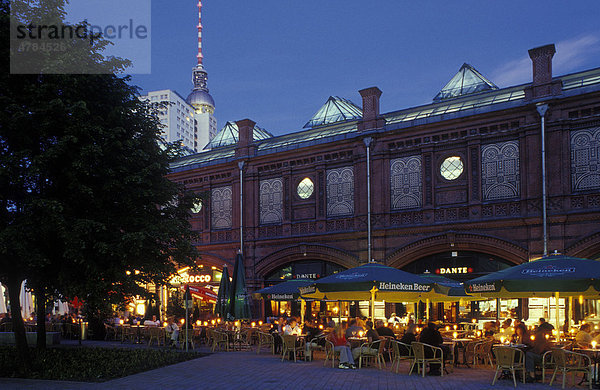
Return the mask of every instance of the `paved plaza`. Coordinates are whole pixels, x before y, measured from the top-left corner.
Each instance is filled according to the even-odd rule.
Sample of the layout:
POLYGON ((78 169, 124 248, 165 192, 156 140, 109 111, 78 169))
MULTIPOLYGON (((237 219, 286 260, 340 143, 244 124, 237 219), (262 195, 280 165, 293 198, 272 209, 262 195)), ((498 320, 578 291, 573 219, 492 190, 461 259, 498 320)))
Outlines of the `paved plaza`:
MULTIPOLYGON (((265 352, 258 355, 254 352, 238 352, 218 352, 205 357, 102 383, 59 382, 17 379, 0 379, 0 389, 151 389, 228 389, 284 389, 288 390, 299 389, 341 389, 345 390, 384 389, 420 390, 431 389, 439 390, 450 389, 472 390, 487 389, 513 389, 512 381, 502 380, 492 387, 491 384, 493 372, 490 368, 471 368, 457 367, 449 374, 442 377, 407 375, 409 367, 407 363, 403 363, 399 374, 375 368, 365 368, 358 370, 343 370, 323 365, 323 359, 312 362, 289 362, 265 352)), ((546 384, 518 384, 519 389, 536 389, 549 388, 546 380, 546 384)), ((551 387, 560 389, 559 382, 551 387)))

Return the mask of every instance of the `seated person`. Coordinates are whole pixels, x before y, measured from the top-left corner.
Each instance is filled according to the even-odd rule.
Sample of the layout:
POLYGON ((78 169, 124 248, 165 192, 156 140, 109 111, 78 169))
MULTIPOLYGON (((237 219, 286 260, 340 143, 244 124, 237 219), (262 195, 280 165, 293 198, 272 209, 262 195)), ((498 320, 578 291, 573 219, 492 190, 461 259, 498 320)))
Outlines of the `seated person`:
POLYGON ((179 327, 174 321, 173 317, 169 317, 167 321, 167 325, 165 329, 168 337, 169 335, 170 342, 170 346, 176 347, 178 345, 179 331, 179 327))
POLYGON ((160 325, 160 321, 158 321, 156 315, 153 315, 151 321, 150 319, 146 319, 143 324, 145 326, 155 326, 155 327, 160 325))
POLYGON ((483 324, 483 331, 484 337, 489 338, 493 337, 496 332, 495 331, 494 327, 494 323, 488 321, 483 324))
POLYGON ((337 326, 327 337, 328 340, 332 342, 334 347, 334 351, 339 352, 340 356, 340 363, 338 368, 345 369, 352 368, 356 368, 351 350, 345 337, 343 329, 341 326, 337 326))
POLYGON ((380 336, 387 336, 395 338, 396 337, 392 329, 388 327, 384 326, 384 322, 381 320, 377 320, 376 323, 376 329, 375 329, 380 336))
POLYGON ((515 331, 513 335, 511 337, 511 342, 519 344, 531 345, 531 341, 532 341, 528 331, 526 327, 522 322, 515 327, 515 331))
POLYGON ((397 313, 392 313, 387 323, 394 324, 400 323, 401 319, 395 314, 397 313))
POLYGON ((591 343, 594 339, 591 334, 591 325, 588 323, 582 324, 576 336, 576 343, 583 347, 589 347, 591 343))
POLYGON ((554 329, 554 326, 546 321, 545 318, 540 318, 539 321, 538 330, 551 334, 554 329))
MULTIPOLYGON (((378 350, 369 346, 363 346, 352 349, 352 352, 354 360, 358 359, 361 354, 377 354, 378 350)), ((373 322, 369 320, 366 323, 367 333, 366 331, 367 342, 370 344, 374 342, 379 340, 380 338, 377 332, 373 328, 373 322)))
MULTIPOLYGON (((416 326, 413 322, 413 324, 408 325, 403 336, 402 337, 399 341, 410 346, 412 342, 417 341, 416 336, 416 326)), ((401 345, 399 347, 402 356, 406 356, 410 354, 408 347, 401 345)))
POLYGON ((296 319, 293 316, 289 321, 287 325, 283 328, 283 334, 286 335, 295 335, 297 336, 302 334, 301 330, 297 323, 296 319))
MULTIPOLYGON (((430 322, 421 332, 419 339, 420 342, 441 348, 443 351, 444 356, 449 356, 450 351, 448 347, 443 344, 443 338, 440 332, 439 332, 435 323, 430 322)), ((429 375, 441 375, 441 368, 439 364, 430 364, 430 368, 429 375)), ((425 357, 429 358, 433 357, 434 353, 432 349, 425 347, 425 357)))
POLYGON ((351 319, 348 327, 345 334, 346 338, 355 337, 359 337, 359 332, 364 332, 364 329, 356 324, 356 319, 351 319))
POLYGON ((542 357, 544 353, 551 350, 551 345, 549 341, 545 336, 549 334, 538 328, 534 336, 535 336, 534 340, 531 343, 531 349, 528 350, 525 355, 525 361, 526 371, 528 374, 527 379, 526 377, 527 382, 533 382, 536 380, 535 373, 535 366, 540 365, 542 361, 542 357))

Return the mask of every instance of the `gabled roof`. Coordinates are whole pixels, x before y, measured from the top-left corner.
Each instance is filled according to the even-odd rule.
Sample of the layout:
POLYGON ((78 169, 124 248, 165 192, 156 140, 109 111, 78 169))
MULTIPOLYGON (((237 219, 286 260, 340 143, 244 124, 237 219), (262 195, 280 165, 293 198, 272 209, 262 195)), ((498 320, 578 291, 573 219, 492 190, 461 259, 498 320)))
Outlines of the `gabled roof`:
POLYGON ((362 109, 349 100, 335 96, 330 96, 326 102, 309 121, 305 124, 303 128, 312 128, 323 125, 338 122, 361 118, 362 116, 362 109))
POLYGON ((442 89, 434 98, 433 101, 438 101, 483 91, 494 90, 499 89, 496 85, 483 76, 482 74, 469 64, 465 63, 461 67, 458 72, 442 89))
MULTIPOLYGON (((229 120, 224 127, 220 130, 210 142, 206 145, 205 150, 209 149, 213 149, 229 145, 236 144, 239 138, 239 131, 238 127, 236 123, 229 120)), ((273 137, 269 132, 255 125, 253 132, 253 140, 256 141, 262 140, 273 137)))

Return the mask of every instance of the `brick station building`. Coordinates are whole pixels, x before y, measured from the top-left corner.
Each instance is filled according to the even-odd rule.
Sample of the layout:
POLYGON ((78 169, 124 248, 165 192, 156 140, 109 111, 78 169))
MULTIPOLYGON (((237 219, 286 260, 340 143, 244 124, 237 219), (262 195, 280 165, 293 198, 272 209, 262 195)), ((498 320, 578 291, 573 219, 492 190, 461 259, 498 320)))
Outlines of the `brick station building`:
POLYGON ((319 277, 375 259, 383 264, 417 273, 429 271, 464 280, 542 256, 544 251, 541 136, 544 107, 547 181, 547 250, 580 257, 600 258, 600 68, 563 76, 552 76, 554 44, 529 50, 534 72, 531 83, 499 89, 470 65, 465 64, 430 104, 381 114, 378 106, 382 92, 376 87, 361 90, 362 108, 344 99, 331 97, 301 131, 274 137, 248 119, 228 123, 211 143, 213 149, 175 161, 170 178, 195 191, 208 194, 207 200, 191 214, 192 227, 201 234, 198 244, 202 264, 220 268, 227 263, 231 268, 242 241, 248 284, 251 291, 283 279, 299 277, 319 277), (369 207, 368 169, 370 177, 370 211, 369 207))

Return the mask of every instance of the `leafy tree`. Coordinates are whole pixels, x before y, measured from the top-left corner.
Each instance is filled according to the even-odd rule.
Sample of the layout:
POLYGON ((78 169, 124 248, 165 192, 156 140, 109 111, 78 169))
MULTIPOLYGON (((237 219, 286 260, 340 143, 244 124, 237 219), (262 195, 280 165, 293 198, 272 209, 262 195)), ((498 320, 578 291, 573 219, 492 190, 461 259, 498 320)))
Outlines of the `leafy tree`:
MULTIPOLYGON (((181 153, 177 145, 160 146, 160 127, 154 107, 138 99, 138 89, 128 84, 129 79, 109 74, 85 75, 53 74, 19 75, 9 74, 6 64, 0 75, 0 268, 0 280, 7 285, 12 306, 13 324, 19 355, 25 368, 29 360, 24 328, 18 305, 20 284, 26 278, 38 298, 38 348, 45 345, 44 315, 48 298, 77 296, 87 302, 92 308, 121 301, 127 296, 145 294, 142 283, 166 284, 177 264, 192 265, 196 254, 188 221, 189 211, 197 196, 165 178, 170 162, 181 153)), ((0 0, 1 38, 7 38, 8 1, 0 0)), ((1 53, 8 57, 8 39, 2 39, 1 53)), ((103 60, 93 48, 88 55, 100 64, 103 60)), ((45 10, 32 8, 21 13, 37 15, 45 10)), ((51 1, 56 6, 62 1, 51 1)))

